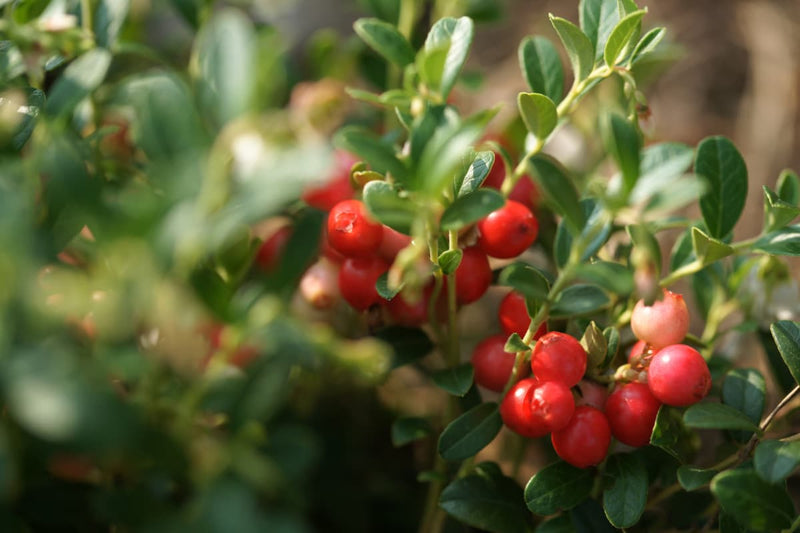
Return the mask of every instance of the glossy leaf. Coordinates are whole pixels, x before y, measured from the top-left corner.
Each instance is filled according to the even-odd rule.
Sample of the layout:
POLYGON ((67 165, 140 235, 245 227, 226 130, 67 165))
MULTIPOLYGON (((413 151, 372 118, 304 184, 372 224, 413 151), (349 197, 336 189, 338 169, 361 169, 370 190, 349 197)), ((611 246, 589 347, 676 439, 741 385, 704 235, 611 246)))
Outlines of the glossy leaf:
POLYGON ((658 27, 650 30, 639 40, 631 56, 630 64, 634 65, 641 59, 645 57, 654 50, 662 40, 666 32, 666 30, 662 27, 658 27))
POLYGON ((613 293, 621 295, 626 295, 632 293, 634 289, 633 274, 628 268, 619 263, 604 261, 597 261, 589 263, 584 263, 578 266, 576 270, 576 277, 591 282, 596 285, 613 293))
POLYGON ((482 403, 459 416, 446 427, 440 436, 438 446, 439 454, 448 461, 460 461, 475 455, 493 440, 502 427, 502 422, 497 403, 482 403))
POLYGON ((640 456, 634 453, 626 453, 624 454, 614 454, 607 459, 606 468, 606 475, 610 477, 611 485, 603 491, 603 505, 606 516, 611 524, 618 528, 629 528, 638 522, 645 508, 648 490, 648 477, 646 468, 640 456))
POLYGON ((763 440, 756 446, 754 457, 754 466, 756 471, 761 478, 770 483, 780 483, 792 473, 800 463, 800 441, 790 441, 786 442, 774 440, 763 440))
POLYGON ((704 265, 710 264, 718 260, 733 254, 734 250, 730 245, 726 244, 719 240, 710 237, 697 227, 691 228, 692 246, 694 251, 695 257, 701 260, 704 265))
POLYGON ((709 469, 704 469, 693 467, 687 465, 683 465, 678 468, 677 473, 678 480, 682 488, 687 491, 692 491, 702 487, 710 483, 712 479, 718 472, 717 470, 709 469))
POLYGON ((510 353, 514 353, 530 351, 531 347, 526 344, 518 333, 514 332, 508 338, 504 346, 504 351, 510 353))
POLYGON ((493 151, 483 151, 476 154, 466 173, 461 181, 457 186, 457 196, 462 197, 478 189, 484 181, 486 177, 495 163, 495 156, 493 151))
POLYGON ((797 383, 800 383, 800 323, 786 320, 782 320, 774 323, 769 327, 780 354, 789 370, 797 383))
POLYGON ((399 418, 394 421, 391 428, 391 438, 393 446, 400 447, 404 445, 424 438, 432 433, 432 429, 430 424, 425 418, 411 417, 399 418))
POLYGON ((800 206, 800 178, 797 173, 789 169, 785 169, 781 173, 776 183, 776 191, 780 200, 795 206, 800 206))
MULTIPOLYGON (((766 382, 763 376, 758 370, 747 368, 737 368, 728 372, 724 379, 722 387, 722 399, 723 403, 735 408, 746 415, 754 424, 759 424, 765 405, 766 382)), ((745 438, 750 438, 748 433, 745 438)))
POLYGON ((546 139, 555 128, 558 120, 558 116, 556 107, 552 100, 546 95, 537 93, 523 93, 518 93, 518 108, 522 119, 530 133, 542 141, 546 139))
POLYGON ((450 394, 455 396, 462 397, 468 392, 473 383, 474 368, 471 363, 467 362, 452 368, 447 368, 434 372, 431 377, 436 385, 450 394))
POLYGON ((123 24, 130 8, 130 0, 101 0, 96 9, 94 21, 94 26, 95 40, 98 46, 109 49, 113 49, 123 24))
POLYGON ((632 40, 638 39, 641 29, 641 21, 647 10, 637 10, 625 16, 618 22, 610 34, 605 44, 603 55, 605 63, 609 67, 613 67, 623 60, 625 55, 625 51, 630 49, 632 40))
POLYGON ((540 271, 534 267, 525 263, 512 263, 501 271, 497 284, 509 286, 529 298, 541 301, 547 299, 548 293, 550 288, 550 284, 540 271))
POLYGON ((551 317, 558 318, 565 318, 590 314, 605 308, 611 303, 608 294, 598 287, 593 285, 583 284, 578 284, 566 288, 559 296, 554 303, 551 309, 551 317))
POLYGON ((749 417, 737 409, 728 405, 716 403, 698 403, 688 408, 683 415, 683 420, 686 425, 690 427, 706 429, 728 429, 733 430, 738 429, 755 432, 759 431, 757 425, 751 421, 749 417))
POLYGON ((69 64, 58 78, 51 90, 44 108, 46 113, 53 116, 65 115, 71 113, 77 104, 100 86, 104 79, 110 65, 112 56, 110 52, 101 48, 96 48, 88 51, 69 64))
POLYGON ((724 511, 736 519, 739 524, 748 529, 755 531, 777 531, 789 527, 794 519, 795 511, 793 504, 783 485, 774 485, 766 482, 759 477, 753 469, 739 468, 732 470, 726 470, 715 476, 711 483, 711 490, 724 511))
POLYGON ((709 183, 709 189, 700 200, 700 206, 704 221, 711 237, 722 238, 731 231, 742 213, 747 193, 748 182, 747 169, 743 158, 730 140, 723 136, 705 138, 697 147, 694 169, 696 173, 704 177, 709 183))
POLYGON ((388 272, 384 272, 377 280, 375 285, 378 295, 385 300, 389 301, 393 299, 402 289, 402 285, 396 288, 390 288, 388 282, 388 272))
POLYGON ((556 160, 550 156, 540 154, 528 160, 528 165, 537 183, 543 192, 549 204, 553 206, 554 210, 564 217, 573 235, 578 235, 583 231, 586 219, 580 203, 577 190, 567 170, 556 160))
POLYGON ((458 230, 476 222, 502 207, 505 203, 505 199, 498 191, 488 188, 480 188, 472 192, 458 198, 444 210, 440 220, 440 227, 443 231, 458 230))
POLYGON ((393 186, 384 181, 370 181, 363 188, 363 201, 369 212, 376 220, 404 234, 409 234, 413 222, 417 215, 417 210, 415 206, 408 198, 401 196, 393 186))
POLYGON ((549 39, 539 36, 525 38, 520 44, 518 51, 518 58, 523 76, 532 92, 547 95, 553 102, 557 103, 562 99, 564 88, 564 75, 560 57, 555 47, 549 39))
POLYGON ((800 215, 800 207, 780 199, 777 194, 767 187, 763 185, 765 218, 765 230, 767 232, 779 229, 787 225, 800 215))
POLYGON ((625 198, 633 190, 640 175, 640 156, 641 140, 635 127, 626 119, 615 113, 611 113, 607 117, 603 131, 606 148, 614 159, 622 175, 623 181, 623 187, 625 198))
POLYGON ((753 247, 756 250, 775 255, 795 256, 800 256, 800 225, 793 225, 767 234, 757 240, 753 247))
POLYGON ((426 39, 425 49, 447 49, 443 67, 439 92, 442 98, 446 99, 455 84, 469 53, 474 34, 474 23, 467 16, 458 18, 444 18, 437 21, 431 29, 426 39))
POLYGON ((458 267, 463 257, 463 250, 459 249, 447 250, 441 253, 438 258, 438 264, 444 274, 447 275, 454 273, 458 267))
POLYGON ((658 413, 651 436, 650 443, 662 449, 681 462, 686 462, 690 456, 694 454, 698 446, 698 439, 696 435, 686 428, 679 410, 666 406, 662 406, 658 413))
POLYGON ((356 34, 374 50, 388 61, 397 65, 403 67, 413 62, 415 58, 415 53, 408 41, 393 25, 375 18, 362 18, 353 23, 356 34))
POLYGON ((365 128, 354 126, 348 126, 338 131, 334 139, 334 145, 354 153, 363 158, 377 171, 382 173, 391 172, 396 179, 403 181, 408 177, 408 170, 404 163, 397 158, 393 147, 377 137, 370 131, 365 128))
POLYGON ((544 516, 553 514, 561 510, 568 510, 579 504, 588 497, 591 491, 594 477, 589 469, 579 469, 561 460, 540 470, 529 480, 524 492, 525 502, 529 510, 535 514, 544 516))
POLYGON ((475 472, 455 480, 443 490, 438 503, 447 513, 463 523, 481 530, 496 533, 504 533, 514 531, 528 531, 530 527, 530 515, 523 503, 522 490, 514 480, 504 475, 496 465, 489 463, 482 463, 475 468, 475 472))
POLYGON ((616 0, 581 0, 579 6, 579 18, 580 26, 584 31, 593 47, 595 60, 602 60, 606 41, 620 18, 616 0))
POLYGON ((581 81, 587 78, 593 69, 595 52, 592 43, 583 31, 571 22, 563 18, 550 15, 550 20, 560 39, 565 48, 571 64, 574 76, 577 81, 581 81))

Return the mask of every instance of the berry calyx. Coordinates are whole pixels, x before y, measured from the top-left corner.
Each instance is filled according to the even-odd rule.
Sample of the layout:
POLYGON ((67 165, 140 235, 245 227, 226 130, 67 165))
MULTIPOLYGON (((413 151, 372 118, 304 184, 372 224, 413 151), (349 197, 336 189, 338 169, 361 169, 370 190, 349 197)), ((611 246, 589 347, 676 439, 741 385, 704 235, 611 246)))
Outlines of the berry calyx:
POLYGON ((683 344, 674 344, 663 348, 657 353, 653 357, 648 368, 648 385, 655 398, 667 405, 680 407, 692 405, 705 397, 711 386, 711 377, 709 369, 702 355, 691 347, 683 344))
POLYGON ((506 339, 505 335, 493 335, 480 342, 473 351, 471 358, 471 362, 474 368, 474 381, 479 385, 495 392, 501 392, 505 386, 512 372, 516 356, 504 350, 506 339))
POLYGON ((333 248, 347 257, 365 257, 375 253, 381 243, 383 236, 383 225, 372 220, 363 203, 357 200, 345 200, 335 205, 330 211, 327 222, 327 229, 328 241, 333 248))
POLYGON ((616 387, 606 400, 605 411, 613 436, 625 444, 635 447, 644 446, 650 442, 650 438, 661 403, 652 393, 647 384, 632 382, 616 387))
POLYGON ((476 224, 479 232, 478 244, 489 256, 497 258, 511 258, 516 257, 526 250, 535 241, 538 234, 538 221, 532 213, 525 205, 509 199, 504 206, 491 213, 476 224))
POLYGON ((689 329, 689 312, 682 295, 663 289, 663 299, 654 302, 651 306, 645 305, 644 300, 639 300, 633 310, 631 317, 631 329, 637 338, 651 345, 654 349, 659 349, 669 345, 680 343, 685 337, 689 329))
POLYGON ((541 381, 559 381, 570 387, 576 385, 581 379, 586 371, 587 361, 587 353, 577 340, 569 335, 561 332, 550 332, 541 337, 534 347, 531 359, 531 367, 536 378, 541 381))
MULTIPOLYGON (((510 335, 515 332, 522 337, 526 334, 531 320, 527 310, 524 296, 515 291, 510 291, 503 299, 500 304, 498 311, 498 318, 501 326, 506 335, 510 335)), ((547 332, 547 323, 542 323, 537 330, 533 338, 535 341, 547 332)))
POLYGON ((611 439, 611 431, 608 421, 602 411, 590 406, 583 405, 575 408, 574 414, 567 425, 562 429, 552 433, 551 441, 558 456, 566 462, 578 468, 584 468, 599 464, 606 456, 611 439))
POLYGON ((486 254, 479 247, 473 246, 464 249, 461 262, 455 272, 456 290, 457 300, 459 304, 467 304, 478 300, 488 289, 491 284, 492 278, 492 271, 486 254))
POLYGON ((379 277, 388 270, 389 266, 383 259, 374 256, 363 258, 348 258, 343 262, 339 271, 338 281, 340 293, 350 305, 357 310, 363 311, 382 300, 375 285, 379 277))

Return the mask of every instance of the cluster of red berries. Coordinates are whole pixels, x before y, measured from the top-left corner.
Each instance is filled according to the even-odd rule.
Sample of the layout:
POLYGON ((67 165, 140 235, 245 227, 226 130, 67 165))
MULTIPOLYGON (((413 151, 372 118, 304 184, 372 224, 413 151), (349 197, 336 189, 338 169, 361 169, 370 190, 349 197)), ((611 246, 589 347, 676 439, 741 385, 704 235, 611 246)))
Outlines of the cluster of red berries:
MULTIPOLYGON (((680 295, 665 291, 663 299, 649 306, 639 301, 632 314, 632 329, 640 340, 633 348, 627 373, 617 373, 620 377, 607 397, 605 388, 584 378, 587 366, 587 353, 576 339, 564 333, 552 332, 542 335, 533 347, 529 365, 534 377, 523 377, 508 390, 500 405, 500 413, 506 426, 522 436, 536 438, 548 435, 557 454, 565 461, 577 467, 595 466, 605 458, 612 437, 634 448, 648 444, 661 405, 688 406, 704 398, 711 385, 710 372, 702 356, 690 346, 678 343, 687 335, 689 323, 688 309, 680 295), (573 394, 572 388, 578 389, 579 395, 573 394)), ((476 384, 501 393, 511 375, 516 355, 504 351, 505 337, 497 335, 478 344, 472 356, 476 384)), ((501 321, 507 334, 517 331, 505 327, 512 315, 501 306, 501 321)), ((522 298, 510 292, 509 297, 522 298)), ((512 317, 523 320, 518 313, 512 317)))

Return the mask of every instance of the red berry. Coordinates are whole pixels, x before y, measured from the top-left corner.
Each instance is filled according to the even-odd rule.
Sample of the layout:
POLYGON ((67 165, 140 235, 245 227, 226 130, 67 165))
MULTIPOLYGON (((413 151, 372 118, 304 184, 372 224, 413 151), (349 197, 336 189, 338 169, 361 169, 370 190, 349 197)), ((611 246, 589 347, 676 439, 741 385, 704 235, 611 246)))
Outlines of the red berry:
POLYGON ((401 233, 385 225, 383 227, 383 236, 377 253, 388 262, 393 262, 400 251, 408 246, 411 242, 411 237, 401 233))
POLYGON ((631 329, 638 339, 645 341, 657 349, 681 342, 689 331, 689 312, 683 297, 679 294, 663 289, 663 299, 656 301, 650 306, 645 305, 644 300, 640 300, 635 306, 631 316, 631 329))
POLYGON ((550 332, 540 338, 534 347, 531 360, 531 366, 535 377, 541 381, 559 381, 570 387, 576 385, 581 379, 586 371, 587 355, 584 349, 576 339, 564 333, 558 332, 550 332))
POLYGON ((335 155, 336 160, 333 172, 326 182, 316 187, 308 187, 303 193, 302 198, 307 204, 323 211, 329 211, 337 204, 342 201, 352 198, 354 193, 350 180, 350 169, 357 160, 354 156, 345 152, 337 152, 335 155))
POLYGON ((484 180, 482 186, 500 190, 506 175, 506 168, 504 160, 498 152, 494 152, 494 162, 488 174, 484 180))
POLYGON ((510 200, 516 201, 533 210, 539 202, 540 195, 536 185, 530 177, 526 175, 523 175, 507 198, 510 200))
POLYGON ((575 409, 574 397, 570 389, 562 383, 557 381, 539 382, 539 384, 530 389, 525 400, 530 403, 532 422, 533 424, 547 428, 547 433, 563 429, 570 421, 575 409))
POLYGON ((621 442, 630 446, 639 447, 649 443, 651 435, 661 403, 652 393, 646 384, 635 382, 631 382, 617 387, 609 396, 604 409, 613 435, 621 442))
MULTIPOLYGON (((527 310, 524 296, 517 292, 511 291, 502 300, 498 310, 498 316, 500 324, 507 336, 517 332, 522 338, 526 334, 531 320, 527 310)), ((534 336, 534 340, 538 339, 547 332, 547 323, 542 323, 537 330, 534 336)))
POLYGON ((461 262, 456 270, 455 274, 457 301, 461 304, 467 304, 478 300, 486 291, 491 284, 492 278, 492 271, 486 254, 477 247, 473 246, 463 250, 463 256, 461 262))
POLYGON ((502 392, 512 372, 516 356, 504 350, 506 335, 493 335, 480 342, 475 348, 471 357, 471 362, 474 368, 474 379, 477 384, 495 392, 502 392))
POLYGON ((547 434, 550 430, 543 425, 537 424, 538 420, 533 420, 529 392, 539 384, 535 378, 527 378, 519 381, 511 388, 502 400, 499 411, 504 424, 510 429, 519 435, 530 438, 537 438, 547 434))
POLYGON ((512 258, 521 254, 535 241, 538 234, 538 222, 533 214, 525 205, 509 199, 504 206, 493 212, 478 222, 477 226, 479 233, 478 244, 489 256, 497 258, 512 258))
POLYGON ((342 264, 338 275, 339 290, 346 301, 357 310, 362 311, 381 301, 375 285, 379 277, 388 270, 389 266, 385 261, 377 257, 357 258, 346 258, 342 264))
POLYGON ((292 234, 292 227, 288 225, 284 225, 279 228, 262 243, 255 258, 255 262, 263 271, 268 273, 273 271, 278 265, 281 259, 283 251, 292 234))
POLYGON ((675 344, 663 348, 653 356, 648 369, 648 384, 651 391, 658 400, 665 404, 673 406, 689 406, 699 401, 705 397, 711 386, 711 377, 709 369, 701 354, 689 346, 681 344, 675 344))
POLYGON ((583 378, 578 384, 579 394, 576 400, 576 405, 588 405, 604 411, 608 395, 606 387, 595 382, 583 378))
POLYGON ((602 411, 590 406, 583 405, 575 408, 574 414, 568 424, 562 429, 552 433, 551 440, 554 448, 559 457, 568 463, 576 467, 581 468, 599 464, 605 457, 611 440, 611 433, 608 421, 602 411))
POLYGON ((432 284, 424 289, 422 294, 418 301, 411 303, 405 299, 402 292, 398 293, 395 297, 388 301, 384 301, 383 304, 395 324, 412 327, 422 325, 428 321, 428 307, 432 290, 432 284))
POLYGON ((348 257, 365 257, 376 252, 382 240, 383 234, 383 225, 372 220, 363 203, 357 200, 345 200, 335 205, 329 214, 327 224, 329 244, 338 251, 348 257))

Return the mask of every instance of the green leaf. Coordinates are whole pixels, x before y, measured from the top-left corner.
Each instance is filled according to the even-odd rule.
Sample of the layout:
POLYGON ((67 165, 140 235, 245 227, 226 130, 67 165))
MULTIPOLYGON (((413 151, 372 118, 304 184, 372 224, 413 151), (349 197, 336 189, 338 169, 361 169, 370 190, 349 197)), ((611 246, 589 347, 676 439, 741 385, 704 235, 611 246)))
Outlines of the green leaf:
POLYGON ((787 225, 795 219, 800 213, 800 208, 790 203, 781 200, 778 195, 767 187, 763 185, 765 218, 764 231, 767 232, 779 229, 787 225))
POLYGON ((474 22, 467 17, 461 17, 457 19, 448 17, 438 20, 431 29, 425 41, 425 50, 436 49, 447 49, 441 77, 441 81, 438 87, 440 96, 445 100, 455 84, 469 53, 474 35, 474 22))
POLYGON ((589 497, 593 485, 594 477, 590 469, 581 469, 562 461, 558 461, 542 469, 531 478, 525 488, 524 494, 526 505, 531 512, 541 516, 551 515, 561 510, 571 509, 589 497))
POLYGON ((644 511, 648 490, 648 477, 646 468, 640 456, 634 453, 625 453, 611 455, 607 460, 606 475, 611 478, 612 485, 603 491, 603 505, 606 516, 611 524, 618 528, 627 528, 636 524, 644 511))
MULTIPOLYGON (((724 379, 722 387, 722 400, 724 404, 731 406, 743 413, 755 424, 759 424, 765 405, 765 398, 766 386, 764 377, 758 370, 747 368, 735 368, 728 372, 724 379)), ((750 437, 750 434, 744 434, 740 440, 744 440, 750 437)))
POLYGON ((741 215, 746 199, 748 184, 747 168, 741 155, 730 140, 721 136, 705 138, 697 147, 694 169, 696 173, 704 177, 709 183, 709 189, 699 201, 703 218, 711 236, 722 239, 732 230, 741 215))
POLYGON ((603 330, 603 335, 607 342, 607 351, 603 366, 606 366, 612 362, 619 349, 621 338, 619 330, 614 327, 608 327, 603 330))
POLYGON ((508 353, 515 353, 528 351, 532 348, 525 343, 518 333, 514 332, 508 338, 504 346, 504 351, 508 353))
POLYGON ((554 130, 558 120, 558 116, 556 106, 552 100, 546 95, 537 93, 523 93, 518 93, 518 108, 522 119, 530 133, 540 140, 544 141, 550 134, 554 130))
POLYGON ((390 172, 398 180, 403 181, 408 178, 409 173, 405 164, 396 157, 394 147, 378 138, 374 133, 365 128, 357 126, 347 126, 339 131, 334 138, 334 144, 338 147, 352 152, 366 160, 374 170, 384 174, 390 172))
POLYGON ((606 41, 620 18, 616 0, 581 0, 579 6, 579 18, 580 26, 588 37, 595 53, 594 58, 598 60, 602 59, 606 41))
POLYGON ((692 491, 702 487, 710 483, 712 479, 718 472, 717 470, 709 469, 703 469, 686 465, 683 465, 678 468, 677 473, 678 480, 682 488, 687 491, 692 491))
POLYGON ((785 485, 774 485, 766 482, 759 477, 753 469, 739 468, 732 470, 726 470, 715 476, 711 483, 711 491, 724 511, 736 519, 743 527, 755 531, 777 531, 789 527, 794 519, 795 511, 793 503, 786 490, 785 485))
POLYGON ((459 197, 445 209, 440 220, 440 228, 444 231, 458 230, 474 223, 500 208, 505 204, 505 199, 498 191, 488 188, 480 188, 470 193, 459 197))
POLYGON ((525 38, 520 44, 518 51, 518 56, 521 70, 526 81, 532 92, 547 95, 554 103, 561 101, 564 89, 564 75, 560 57, 555 47, 549 39, 539 36, 525 38))
POLYGON ((480 404, 459 416, 446 427, 439 438, 438 449, 440 456, 449 461, 460 461, 475 455, 493 440, 500 430, 503 424, 496 403, 490 402, 480 404))
POLYGON ((44 109, 47 114, 53 116, 60 116, 68 114, 85 98, 101 85, 105 77, 111 62, 112 56, 109 51, 101 48, 95 48, 88 51, 69 64, 53 86, 50 92, 44 109))
POLYGON ((393 446, 400 447, 411 442, 425 438, 433 432, 430 424, 425 418, 412 417, 396 418, 391 427, 391 439, 393 446))
POLYGON ((495 156, 493 151, 483 151, 477 153, 474 159, 470 165, 460 184, 457 184, 457 197, 462 197, 478 189, 486 178, 495 162, 495 156))
POLYGON ((641 140, 635 127, 626 119, 616 113, 610 113, 604 123, 603 134, 607 151, 612 155, 622 175, 624 196, 626 199, 635 186, 640 174, 640 156, 641 140))
POLYGON ((649 146, 642 150, 640 167, 641 173, 630 196, 631 203, 635 204, 641 202, 659 192, 664 191, 668 193, 674 192, 673 183, 684 174, 691 165, 694 158, 694 151, 691 147, 678 143, 660 143, 649 146))
POLYGON ((800 256, 800 225, 794 225, 767 234, 757 240, 753 247, 756 250, 775 255, 800 256))
POLYGON ((612 68, 625 58, 625 50, 630 50, 631 41, 638 38, 641 30, 641 21, 647 9, 635 11, 628 14, 617 23, 608 38, 605 44, 603 56, 606 64, 609 68, 612 68))
POLYGON ((535 533, 575 533, 576 529, 569 513, 565 513, 543 521, 536 528, 535 533))
POLYGON ((591 263, 584 263, 578 266, 575 274, 577 278, 589 281, 602 288, 619 295, 627 295, 633 292, 634 288, 633 274, 628 268, 621 264, 607 261, 596 261, 591 263))
POLYGON ((411 200, 403 196, 390 184, 384 181, 370 181, 363 187, 363 201, 369 212, 376 220, 404 234, 410 234, 411 227, 418 213, 417 209, 411 200))
POLYGON ((774 323, 769 327, 781 356, 796 382, 800 384, 800 323, 786 320, 782 320, 774 323))
POLYGON ((431 377, 436 385, 450 394, 455 396, 462 397, 466 395, 473 383, 474 368, 471 363, 467 362, 452 368, 443 369, 433 373, 431 377))
POLYGON ((497 533, 530 531, 530 515, 522 502, 522 490, 514 480, 503 475, 496 465, 484 463, 476 467, 474 473, 455 480, 443 490, 439 500, 440 507, 459 521, 481 530, 497 533))
POLYGON ((546 300, 550 289, 550 284, 540 271, 534 267, 525 263, 517 262, 505 267, 501 272, 498 279, 498 284, 512 287, 513 289, 529 298, 540 301, 546 300))
POLYGON ((422 81, 430 91, 438 91, 441 85, 449 48, 446 45, 434 48, 427 48, 419 51, 415 61, 416 68, 422 81))
POLYGON ((708 265, 718 260, 733 254, 735 250, 730 246, 717 239, 712 238, 707 235, 697 227, 691 227, 692 245, 696 258, 701 260, 703 265, 708 265))
POLYGON ((576 82, 582 81, 587 78, 593 69, 595 56, 595 51, 592 43, 586 35, 576 26, 571 22, 560 17, 556 17, 551 14, 549 17, 552 24, 565 48, 571 64, 576 82))
POLYGON ((374 50, 388 61, 402 67, 414 62, 415 54, 413 49, 408 41, 393 25, 374 18, 361 18, 354 23, 354 28, 357 35, 374 50))
POLYGON ((662 40, 666 32, 665 28, 661 27, 657 27, 650 30, 639 40, 631 56, 630 64, 634 65, 641 59, 645 57, 655 49, 662 40))
POLYGON ((651 436, 650 443, 660 448, 682 462, 686 462, 690 456, 694 454, 699 446, 699 440, 695 434, 686 428, 679 410, 666 406, 661 406, 651 436))
POLYGON ((415 179, 408 187, 412 190, 422 190, 436 197, 442 194, 446 187, 452 187, 453 181, 453 176, 459 173, 462 167, 464 159, 472 153, 472 144, 478 139, 486 125, 486 121, 490 120, 494 114, 490 113, 475 117, 469 117, 460 123, 455 123, 440 127, 426 145, 419 161, 415 179))
POLYGON ((433 350, 434 345, 430 339, 421 329, 398 326, 390 326, 380 330, 375 333, 375 337, 385 342, 391 347, 394 355, 392 369, 418 360, 429 354, 433 350))
POLYGON ((557 298, 552 307, 550 316, 554 318, 568 318, 578 316, 587 315, 608 307, 611 302, 608 294, 597 286, 585 284, 577 284, 564 289, 557 298))
POLYGON ((776 184, 776 191, 780 200, 792 205, 796 206, 800 205, 800 177, 793 171, 789 169, 785 169, 780 174, 776 184))
POLYGON ((130 8, 130 0, 101 0, 95 12, 94 27, 95 39, 97 46, 109 49, 113 49, 120 31, 130 8))
POLYGON ((800 441, 793 441, 785 442, 774 440, 764 440, 759 443, 755 450, 754 459, 754 466, 759 476, 766 481, 770 483, 780 483, 791 474, 800 463, 800 441))
POLYGON ((528 160, 528 166, 537 183, 543 192, 548 202, 558 214, 564 217, 573 235, 580 235, 584 228, 586 220, 579 199, 578 192, 567 170, 556 160, 549 155, 539 154, 528 160))
POLYGON ((217 12, 209 22, 203 26, 196 42, 195 52, 200 71, 199 94, 203 108, 213 114, 217 125, 223 125, 253 109, 255 104, 258 60, 256 53, 256 36, 252 22, 240 11, 232 9, 224 9, 217 12))
POLYGON ((690 406, 685 412, 683 416, 683 420, 686 425, 690 427, 705 429, 739 429, 748 431, 759 432, 758 426, 751 421, 746 415, 735 408, 728 405, 716 403, 701 403, 690 406))
POLYGON ((453 274, 459 266, 463 256, 463 251, 459 248, 454 250, 447 250, 439 255, 438 260, 439 267, 440 267, 445 275, 453 274))
POLYGON ((380 297, 388 301, 393 299, 402 289, 402 285, 396 288, 390 288, 388 284, 388 272, 384 272, 377 280, 375 286, 376 286, 376 290, 380 297))

